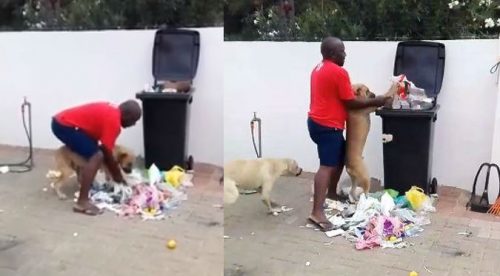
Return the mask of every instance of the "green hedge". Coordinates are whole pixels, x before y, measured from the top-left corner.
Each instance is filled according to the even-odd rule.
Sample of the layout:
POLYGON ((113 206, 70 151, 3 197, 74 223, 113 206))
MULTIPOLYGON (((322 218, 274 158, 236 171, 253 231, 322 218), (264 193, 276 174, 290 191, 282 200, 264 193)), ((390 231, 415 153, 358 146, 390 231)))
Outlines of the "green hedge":
POLYGON ((328 35, 335 35, 347 40, 396 40, 421 39, 497 38, 500 30, 500 1, 486 0, 463 0, 459 1, 441 0, 347 0, 335 1, 327 0, 295 1, 295 11, 293 15, 285 16, 281 5, 283 1, 270 1, 260 0, 260 5, 255 6, 249 5, 238 7, 233 4, 244 0, 231 0, 226 3, 226 10, 234 15, 229 14, 224 16, 235 22, 240 22, 240 28, 225 28, 225 40, 317 41, 328 35))
POLYGON ((5 30, 67 30, 134 29, 157 28, 162 25, 188 27, 223 26, 223 3, 219 0, 1 0, 0 5, 0 27, 5 30))

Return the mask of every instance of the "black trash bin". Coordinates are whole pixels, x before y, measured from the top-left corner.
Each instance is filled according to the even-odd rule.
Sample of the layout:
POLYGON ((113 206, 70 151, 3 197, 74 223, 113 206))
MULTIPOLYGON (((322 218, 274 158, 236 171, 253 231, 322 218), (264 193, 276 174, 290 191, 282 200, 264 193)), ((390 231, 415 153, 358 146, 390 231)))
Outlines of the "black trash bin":
POLYGON ((161 170, 169 170, 172 166, 177 165, 189 170, 193 168, 193 157, 188 155, 188 137, 190 106, 193 99, 192 90, 187 92, 161 92, 163 88, 157 84, 162 81, 181 81, 192 80, 196 74, 198 63, 200 47, 200 39, 199 32, 190 30, 168 29, 159 29, 154 36, 153 59, 154 92, 142 91, 135 96, 142 101, 143 111, 143 128, 145 159, 145 166, 149 167, 153 163, 161 170))
POLYGON ((401 193, 408 191, 413 185, 421 188, 427 193, 437 193, 437 179, 432 177, 432 160, 434 128, 438 110, 437 97, 440 91, 443 79, 445 60, 445 47, 443 43, 420 41, 407 41, 398 43, 393 75, 405 74, 416 86, 424 89, 428 97, 434 98, 432 108, 424 110, 378 109, 375 114, 382 118, 382 129, 384 137, 388 137, 383 143, 384 188, 397 190, 401 193))

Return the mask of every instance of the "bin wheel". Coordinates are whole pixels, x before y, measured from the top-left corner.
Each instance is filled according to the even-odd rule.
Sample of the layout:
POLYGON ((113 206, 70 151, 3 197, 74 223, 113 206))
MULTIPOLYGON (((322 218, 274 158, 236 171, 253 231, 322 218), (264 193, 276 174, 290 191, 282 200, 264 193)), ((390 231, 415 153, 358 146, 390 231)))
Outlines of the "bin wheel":
POLYGON ((436 178, 433 178, 431 182, 431 184, 429 188, 429 194, 437 194, 437 189, 438 183, 436 178))
POLYGON ((186 169, 189 170, 193 170, 194 162, 194 160, 192 156, 189 156, 187 161, 186 162, 186 169))

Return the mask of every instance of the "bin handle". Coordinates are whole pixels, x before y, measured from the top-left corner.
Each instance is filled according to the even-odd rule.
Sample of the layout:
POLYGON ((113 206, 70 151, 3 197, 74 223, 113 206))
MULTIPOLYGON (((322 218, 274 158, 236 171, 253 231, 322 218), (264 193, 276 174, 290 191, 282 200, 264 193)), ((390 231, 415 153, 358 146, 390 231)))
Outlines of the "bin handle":
POLYGON ((385 143, 383 144, 388 143, 393 141, 393 135, 391 134, 384 134, 386 133, 382 134, 382 142, 385 143))
POLYGON ((437 119, 437 114, 435 114, 435 116, 433 117, 433 121, 434 123, 437 119))
POLYGON ((188 102, 190 105, 192 103, 193 99, 191 96, 188 102))

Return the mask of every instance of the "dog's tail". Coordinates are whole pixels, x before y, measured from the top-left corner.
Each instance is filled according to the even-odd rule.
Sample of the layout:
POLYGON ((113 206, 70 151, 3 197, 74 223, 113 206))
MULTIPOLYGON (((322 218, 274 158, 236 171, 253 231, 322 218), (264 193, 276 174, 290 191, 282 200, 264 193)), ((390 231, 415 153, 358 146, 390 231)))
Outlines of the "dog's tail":
POLYGON ((62 173, 61 171, 53 170, 49 170, 47 174, 46 173, 46 178, 50 180, 51 181, 50 186, 52 188, 54 188, 54 183, 58 181, 62 177, 62 173))

